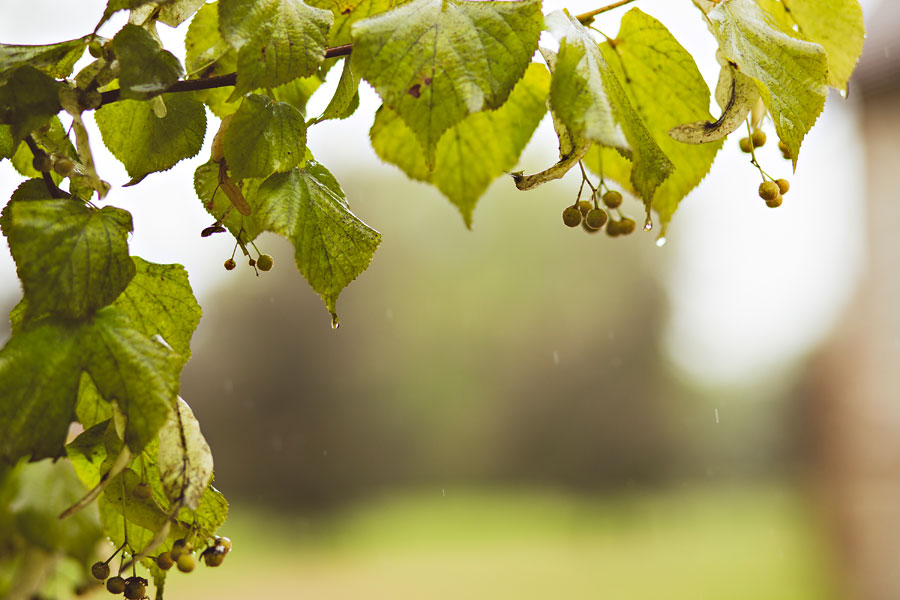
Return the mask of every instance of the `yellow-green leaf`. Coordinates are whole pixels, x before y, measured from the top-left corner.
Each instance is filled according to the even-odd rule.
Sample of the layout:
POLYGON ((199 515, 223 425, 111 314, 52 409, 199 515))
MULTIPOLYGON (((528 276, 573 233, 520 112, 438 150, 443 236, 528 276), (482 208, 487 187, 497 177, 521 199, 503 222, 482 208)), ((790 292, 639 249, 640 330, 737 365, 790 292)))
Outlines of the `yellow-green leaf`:
POLYGON ((517 81, 523 76, 536 48, 543 21, 538 0, 479 2, 451 0, 415 0, 383 14, 356 22, 352 27, 353 46, 352 61, 360 74, 374 86, 386 106, 398 113, 418 138, 429 165, 434 165, 437 145, 444 132, 470 114, 488 108, 497 108, 503 104, 517 81))
MULTIPOLYGON (((614 40, 601 44, 601 52, 623 86, 635 108, 655 141, 672 162, 674 170, 655 192, 651 205, 664 223, 670 220, 682 198, 699 183, 708 172, 722 142, 699 145, 686 145, 669 137, 669 130, 680 123, 701 119, 712 120, 709 110, 710 92, 691 56, 659 21, 636 8, 623 15, 619 32, 614 40)), ((621 156, 616 150, 595 145, 585 158, 585 164, 592 170, 616 181, 632 191, 632 163, 621 156)))
POLYGON ((479 198, 493 180, 514 167, 538 124, 546 112, 546 100, 549 89, 549 74, 541 64, 533 63, 502 106, 496 110, 482 111, 468 116, 445 132, 438 143, 434 171, 429 170, 416 137, 397 114, 384 106, 379 109, 370 133, 373 147, 380 158, 399 167, 411 178, 431 182, 459 209, 467 226, 471 227, 472 213, 479 198))

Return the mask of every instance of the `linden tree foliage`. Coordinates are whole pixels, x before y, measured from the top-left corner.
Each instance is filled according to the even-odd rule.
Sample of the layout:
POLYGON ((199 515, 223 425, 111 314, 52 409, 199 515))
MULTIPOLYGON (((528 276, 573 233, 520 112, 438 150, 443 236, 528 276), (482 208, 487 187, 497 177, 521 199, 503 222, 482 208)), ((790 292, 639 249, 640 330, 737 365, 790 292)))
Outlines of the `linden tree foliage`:
MULTIPOLYGON (((15 261, 24 296, 9 315, 12 334, 0 352, 0 573, 0 598, 27 598, 41 592, 43 568, 16 556, 67 557, 85 572, 79 590, 90 581, 90 562, 120 565, 126 577, 138 562, 162 599, 170 559, 188 545, 221 558, 232 544, 218 536, 229 507, 213 484, 213 456, 189 405, 179 394, 179 381, 201 313, 183 266, 152 263, 130 253, 129 236, 138 224, 117 204, 120 194, 97 174, 85 121, 94 118, 105 146, 123 164, 132 185, 199 153, 205 140, 212 140, 210 157, 194 172, 194 191, 214 222, 197 223, 201 236, 228 235, 256 272, 272 269, 275 260, 256 247, 265 231, 291 241, 296 268, 321 298, 336 327, 338 295, 370 265, 382 236, 349 208, 365 213, 365 198, 347 198, 338 180, 306 147, 324 121, 347 118, 360 108, 364 80, 381 99, 368 135, 375 153, 411 178, 433 184, 459 211, 468 228, 481 195, 499 177, 525 191, 562 177, 575 167, 583 185, 563 213, 564 223, 617 237, 636 229, 620 200, 622 191, 666 227, 685 198, 708 173, 726 136, 744 126, 749 134, 738 142, 765 179, 759 195, 774 208, 789 188, 763 171, 754 152, 769 130, 795 168, 803 140, 822 110, 829 85, 846 92, 865 38, 858 0, 692 0, 717 47, 718 82, 704 82, 694 58, 661 22, 635 7, 625 10, 615 34, 604 14, 628 2, 617 2, 579 15, 546 9, 539 0, 109 0, 94 30, 76 39, 45 45, 0 45, 0 153, 25 179, 0 211, 0 227, 15 261), (560 159, 534 174, 513 170, 544 118, 553 124, 560 159), (184 62, 160 41, 158 25, 174 26, 186 26, 184 62), (117 548, 112 556, 95 556, 98 539, 105 537, 117 548), (318 114, 308 114, 308 100, 332 89, 318 114), (110 18, 127 10, 127 24, 112 31, 110 18), (578 202, 585 188, 592 203, 578 202), (210 128, 207 111, 219 120, 210 128)), ((197 560, 188 549, 185 568, 197 560)))

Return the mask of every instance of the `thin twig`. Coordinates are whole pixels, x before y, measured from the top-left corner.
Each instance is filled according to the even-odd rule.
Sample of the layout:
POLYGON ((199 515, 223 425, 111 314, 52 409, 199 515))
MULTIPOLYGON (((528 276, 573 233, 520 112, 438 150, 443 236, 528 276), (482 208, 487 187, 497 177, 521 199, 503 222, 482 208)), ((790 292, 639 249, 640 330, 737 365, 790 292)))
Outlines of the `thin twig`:
MULTIPOLYGON (((49 171, 41 171, 42 176, 51 198, 64 198, 68 196, 60 189, 53 180, 49 171)), ((24 140, 35 158, 46 153, 39 147, 31 135, 29 133, 24 140)))
MULTIPOLYGON (((175 83, 165 90, 165 93, 196 91, 224 87, 234 86, 237 79, 237 73, 230 73, 222 75, 204 78, 182 80, 175 83)), ((350 55, 352 48, 352 44, 347 44, 338 46, 326 49, 324 59, 350 55)), ((119 89, 104 91, 101 95, 101 106, 115 102, 121 99, 119 89)))
POLYGON ((620 0, 618 1, 603 7, 577 15, 575 18, 584 25, 590 24, 596 16, 632 2, 636 0, 620 0))

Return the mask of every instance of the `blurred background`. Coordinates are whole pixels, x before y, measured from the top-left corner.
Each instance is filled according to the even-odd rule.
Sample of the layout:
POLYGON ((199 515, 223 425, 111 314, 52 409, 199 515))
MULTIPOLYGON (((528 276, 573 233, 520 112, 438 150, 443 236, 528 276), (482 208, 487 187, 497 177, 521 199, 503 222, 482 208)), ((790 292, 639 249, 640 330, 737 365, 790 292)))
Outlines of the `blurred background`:
MULTIPOLYGON (((204 312, 182 384, 216 458, 216 484, 232 502, 224 532, 236 545, 223 568, 170 576, 166 598, 274 596, 329 599, 509 598, 738 599, 897 599, 900 592, 900 307, 897 187, 900 156, 900 4, 864 0, 870 38, 847 100, 834 93, 801 152, 796 174, 771 142, 760 158, 766 171, 792 181, 783 207, 770 211, 756 195, 757 173, 729 138, 710 175, 682 204, 660 248, 654 242, 659 230, 616 239, 564 228, 559 215, 577 193, 577 175, 523 194, 503 177, 482 197, 470 232, 453 206, 430 186, 412 182, 373 155, 366 133, 379 100, 363 83, 361 110, 347 121, 318 124, 308 132, 312 153, 340 180, 355 213, 385 236, 371 267, 340 296, 341 329, 332 331, 327 311, 293 266, 290 244, 267 234, 258 245, 277 262, 271 273, 221 269, 233 246, 225 236, 198 237, 210 220, 192 190, 192 171, 206 160, 211 134, 201 155, 131 188, 115 187, 106 200, 135 214, 131 252, 151 261, 184 263, 204 312)), ((5 6, 0 35, 3 43, 48 43, 91 31, 106 3, 34 0, 5 6)), ((717 76, 713 39, 689 3, 641 0, 634 4, 662 21, 695 56, 708 83, 717 76)), ((535 172, 556 161, 556 140, 546 119, 522 157, 521 169, 535 172)), ((0 303, 8 310, 21 294, 5 245, 0 260, 0 303)), ((100 175, 118 187, 129 180, 92 130, 100 175)), ((0 165, 0 195, 9 196, 21 179, 6 162, 0 165)), ((625 8, 603 15, 596 26, 613 37, 625 8)), ((184 30, 160 27, 169 50, 182 49, 184 30)), ((313 97, 310 115, 326 106, 334 80, 313 97)), ((579 13, 602 4, 579 1, 564 5, 579 13)), ((100 31, 110 35, 123 23, 120 18, 100 31)), ((627 210, 638 219, 643 209, 633 200, 627 210)))

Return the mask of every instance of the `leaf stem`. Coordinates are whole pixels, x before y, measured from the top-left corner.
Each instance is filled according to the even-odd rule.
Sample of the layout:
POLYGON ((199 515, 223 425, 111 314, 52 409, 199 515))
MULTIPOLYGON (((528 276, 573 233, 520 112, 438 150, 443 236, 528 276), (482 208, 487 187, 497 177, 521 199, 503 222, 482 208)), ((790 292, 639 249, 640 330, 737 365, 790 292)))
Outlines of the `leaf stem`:
MULTIPOLYGON (((164 93, 169 93, 195 91, 224 87, 234 86, 237 78, 237 72, 203 78, 182 80, 174 83, 166 89, 164 93)), ((339 46, 327 48, 325 52, 324 59, 350 55, 352 48, 352 43, 339 46)), ((105 91, 101 95, 101 106, 121 100, 119 89, 105 91)))
POLYGON ((636 0, 619 0, 608 5, 577 15, 575 18, 584 25, 589 25, 597 15, 598 15, 635 1, 636 0))

